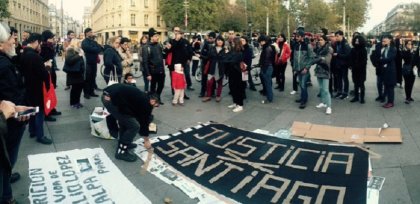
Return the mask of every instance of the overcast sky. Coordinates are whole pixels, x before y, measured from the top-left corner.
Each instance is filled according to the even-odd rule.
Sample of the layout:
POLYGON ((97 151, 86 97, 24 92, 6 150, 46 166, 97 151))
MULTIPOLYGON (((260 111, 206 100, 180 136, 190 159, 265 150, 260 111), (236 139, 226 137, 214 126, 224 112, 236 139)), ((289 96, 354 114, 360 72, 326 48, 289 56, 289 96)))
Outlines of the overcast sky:
MULTIPOLYGON (((369 18, 366 23, 360 30, 364 32, 368 32, 372 28, 379 23, 384 20, 388 12, 398 4, 401 3, 406 3, 415 2, 420 3, 420 0, 370 0, 371 6, 368 16, 369 18)), ((63 0, 64 6, 64 10, 72 17, 82 22, 83 12, 83 8, 86 6, 90 6, 90 0, 63 0)), ((49 0, 51 3, 56 4, 60 9, 60 5, 61 0, 49 0)))

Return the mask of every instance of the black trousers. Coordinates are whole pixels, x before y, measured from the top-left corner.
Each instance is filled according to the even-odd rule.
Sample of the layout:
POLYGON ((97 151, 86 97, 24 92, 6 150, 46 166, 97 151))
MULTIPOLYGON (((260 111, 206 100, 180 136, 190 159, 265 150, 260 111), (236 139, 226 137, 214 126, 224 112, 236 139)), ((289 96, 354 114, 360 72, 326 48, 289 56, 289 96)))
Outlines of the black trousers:
POLYGON ((361 100, 364 100, 365 94, 365 87, 364 82, 354 82, 354 84, 355 90, 354 88, 355 93, 354 94, 355 98, 359 98, 359 95, 361 100))
POLYGON ((70 98, 70 105, 75 105, 80 103, 80 99, 83 88, 85 86, 84 83, 80 83, 78 84, 73 84, 71 85, 70 98))
POLYGON ((95 84, 96 86, 96 80, 97 64, 95 63, 89 63, 88 65, 87 63, 86 76, 86 80, 84 90, 85 88, 84 92, 85 94, 90 95, 94 94, 95 84))
POLYGON ((395 85, 393 85, 385 84, 385 88, 384 95, 387 99, 388 100, 387 103, 394 103, 394 89, 395 85))
POLYGON ((236 70, 231 70, 229 73, 229 86, 231 94, 233 99, 233 103, 234 103, 240 106, 243 106, 243 101, 245 97, 244 92, 245 94, 244 88, 245 90, 244 82, 243 84, 242 77, 242 73, 236 70))
POLYGON ((192 76, 195 77, 196 71, 198 67, 199 63, 199 60, 192 60, 192 76))
POLYGON ((276 76, 275 74, 277 84, 278 84, 280 92, 281 91, 283 91, 285 86, 285 73, 287 65, 287 63, 284 64, 276 65, 276 68, 274 69, 277 69, 276 76))
POLYGON ((340 67, 339 70, 339 72, 337 80, 338 84, 337 83, 338 93, 345 95, 348 95, 349 89, 348 69, 347 67, 346 67, 340 67))
POLYGON ((406 99, 411 99, 412 97, 412 92, 415 80, 415 75, 411 74, 412 75, 405 75, 403 76, 404 78, 405 85, 404 85, 406 97, 406 99))
POLYGON ((129 115, 123 114, 119 111, 117 106, 113 105, 111 101, 106 101, 103 96, 102 99, 102 103, 111 114, 111 116, 117 120, 119 125, 119 142, 123 144, 130 144, 132 143, 134 138, 140 130, 140 126, 137 120, 133 117, 129 115))
POLYGON ((157 74, 153 74, 151 75, 152 77, 150 89, 150 92, 153 94, 157 94, 160 99, 160 97, 164 87, 165 79, 165 74, 163 73, 159 73, 157 74))

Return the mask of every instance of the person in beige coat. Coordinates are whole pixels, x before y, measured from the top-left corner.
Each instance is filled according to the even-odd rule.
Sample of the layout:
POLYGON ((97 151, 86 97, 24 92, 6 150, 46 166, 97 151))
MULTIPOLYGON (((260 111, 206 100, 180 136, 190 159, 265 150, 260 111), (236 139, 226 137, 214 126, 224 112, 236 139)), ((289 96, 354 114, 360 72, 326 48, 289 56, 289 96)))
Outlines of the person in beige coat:
POLYGON ((120 47, 118 50, 119 54, 123 60, 122 62, 123 70, 123 76, 128 73, 131 73, 131 68, 133 64, 133 56, 129 48, 129 44, 130 40, 128 38, 124 37, 122 39, 121 37, 120 47))

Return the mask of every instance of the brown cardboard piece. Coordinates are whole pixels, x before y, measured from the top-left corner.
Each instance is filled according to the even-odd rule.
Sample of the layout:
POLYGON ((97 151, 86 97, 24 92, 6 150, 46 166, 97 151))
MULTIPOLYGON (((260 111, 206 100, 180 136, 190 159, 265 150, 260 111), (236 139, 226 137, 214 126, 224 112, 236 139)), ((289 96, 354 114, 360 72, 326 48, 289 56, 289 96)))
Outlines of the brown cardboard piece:
POLYGON ((291 130, 293 136, 309 139, 313 139, 330 141, 334 141, 342 143, 355 143, 359 144, 368 143, 402 143, 401 129, 397 128, 359 128, 343 127, 339 127, 324 125, 320 125, 295 121, 292 125, 291 130))

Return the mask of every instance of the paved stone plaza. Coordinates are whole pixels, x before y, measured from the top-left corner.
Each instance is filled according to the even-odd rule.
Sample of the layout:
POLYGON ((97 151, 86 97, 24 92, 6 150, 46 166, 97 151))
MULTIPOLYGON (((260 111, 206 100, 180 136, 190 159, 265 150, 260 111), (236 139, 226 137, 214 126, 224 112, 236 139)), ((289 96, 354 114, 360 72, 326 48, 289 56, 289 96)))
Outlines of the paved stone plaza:
MULTIPOLYGON (((333 114, 329 116, 325 114, 324 110, 319 110, 314 107, 321 101, 316 96, 318 89, 316 78, 312 76, 314 86, 309 88, 309 101, 306 109, 300 110, 294 101, 299 95, 289 95, 292 87, 290 66, 286 69, 287 75, 285 92, 274 91, 274 104, 261 104, 262 96, 257 92, 247 91, 247 99, 244 106, 244 112, 234 113, 226 107, 231 104, 232 100, 228 93, 228 87, 224 87, 222 100, 219 104, 214 100, 204 103, 198 98, 200 83, 193 81, 194 91, 186 91, 191 100, 186 100, 184 107, 171 105, 171 93, 169 87, 169 79, 167 74, 166 85, 162 98, 164 105, 154 110, 155 120, 158 126, 158 135, 164 135, 195 125, 199 122, 213 121, 230 125, 247 130, 263 129, 273 132, 283 128, 290 128, 293 121, 299 121, 330 125, 354 127, 379 127, 386 123, 393 127, 401 128, 403 139, 403 144, 383 144, 367 145, 373 151, 381 155, 381 159, 372 160, 373 170, 373 175, 386 177, 385 183, 380 194, 380 203, 399 204, 420 203, 420 134, 420 84, 417 79, 414 89, 413 97, 416 101, 409 105, 404 104, 404 89, 396 88, 395 92, 396 98, 395 107, 391 109, 383 109, 379 103, 374 101, 376 95, 376 82, 374 69, 369 61, 366 88, 366 104, 352 103, 347 100, 332 99, 332 106, 333 114)), ((85 107, 81 109, 71 109, 69 103, 69 91, 64 91, 65 77, 65 72, 58 71, 59 84, 57 90, 59 102, 58 108, 63 114, 57 117, 57 122, 45 122, 45 134, 53 139, 53 145, 42 145, 29 138, 29 133, 25 133, 20 149, 19 158, 14 170, 21 173, 22 179, 13 185, 14 193, 19 203, 27 203, 29 181, 28 174, 28 155, 76 149, 101 147, 134 185, 154 203, 162 203, 165 197, 171 198, 175 204, 186 203, 197 203, 197 200, 192 200, 175 187, 166 184, 149 173, 144 175, 140 174, 142 162, 129 163, 114 159, 116 140, 106 140, 95 138, 90 134, 89 115, 95 106, 101 106, 99 98, 93 98, 89 100, 81 99, 85 107)), ((104 81, 98 72, 97 80, 100 87, 105 87, 104 81)), ((143 89, 143 79, 137 79, 137 85, 143 89)), ((60 70, 63 64, 60 56, 58 63, 60 70)))

